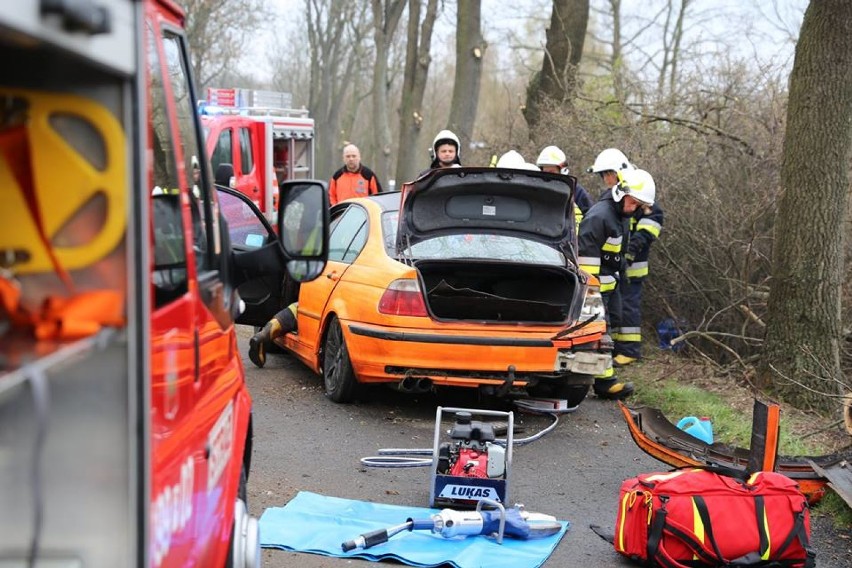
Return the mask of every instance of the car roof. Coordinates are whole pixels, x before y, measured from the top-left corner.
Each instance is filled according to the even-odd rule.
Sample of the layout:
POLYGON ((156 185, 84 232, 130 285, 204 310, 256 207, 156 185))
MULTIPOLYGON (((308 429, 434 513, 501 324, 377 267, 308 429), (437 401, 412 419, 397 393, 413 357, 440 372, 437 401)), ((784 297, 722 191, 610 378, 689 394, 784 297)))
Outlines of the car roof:
POLYGON ((376 203, 381 207, 382 211, 395 211, 399 210, 401 194, 401 191, 392 191, 371 195, 367 199, 376 203))

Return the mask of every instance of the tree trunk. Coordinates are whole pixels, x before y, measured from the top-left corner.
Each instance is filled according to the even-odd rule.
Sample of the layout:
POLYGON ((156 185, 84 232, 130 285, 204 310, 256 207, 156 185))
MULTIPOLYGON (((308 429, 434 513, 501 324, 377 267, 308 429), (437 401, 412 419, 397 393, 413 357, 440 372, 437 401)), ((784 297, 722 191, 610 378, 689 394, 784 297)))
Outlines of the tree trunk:
POLYGON ((609 0, 612 16, 612 33, 611 56, 611 63, 613 87, 614 94, 617 101, 625 101, 624 76, 624 64, 622 47, 621 20, 621 0, 609 0))
POLYGON ((341 114, 343 105, 359 67, 362 55, 359 51, 361 28, 364 24, 363 14, 357 6, 344 0, 305 0, 309 45, 311 60, 309 107, 311 115, 315 120, 315 177, 322 179, 331 175, 341 164, 342 141, 340 137, 341 114))
POLYGON ((825 410, 839 407, 839 400, 830 398, 841 391, 839 344, 841 337, 840 292, 843 279, 844 221, 849 186, 848 171, 852 146, 852 72, 852 6, 848 0, 813 0, 805 12, 791 77, 781 176, 783 191, 777 214, 766 334, 758 381, 795 404, 825 410))
POLYGON ((465 150, 470 147, 477 112, 484 55, 487 45, 481 33, 481 0, 458 0, 456 40, 456 64, 454 84, 448 127, 459 137, 461 145, 458 151, 463 164, 465 150))
POLYGON ((533 78, 528 88, 524 116, 528 124, 531 139, 540 144, 545 142, 538 139, 536 135, 541 118, 543 107, 548 104, 571 104, 576 84, 576 73, 582 54, 589 14, 589 0, 553 0, 553 5, 550 25, 547 29, 545 51, 541 69, 533 78))
POLYGON ((426 11, 421 25, 420 19, 422 0, 409 0, 409 18, 404 79, 401 97, 397 164, 395 173, 396 187, 400 187, 404 182, 412 179, 418 174, 418 163, 423 161, 420 143, 421 128, 424 115, 422 107, 429 68, 431 63, 430 51, 432 35, 438 12, 438 0, 428 0, 426 11))
POLYGON ((678 76, 678 68, 681 56, 681 46, 684 30, 684 25, 686 13, 693 0, 679 0, 679 7, 675 9, 674 0, 669 0, 666 9, 666 17, 663 27, 662 42, 663 58, 658 79, 658 93, 661 98, 674 97, 678 76), (668 85, 668 93, 665 92, 668 85))
POLYGON ((386 3, 382 0, 372 0, 373 26, 376 55, 374 64, 372 82, 372 95, 373 131, 372 152, 368 152, 368 156, 372 156, 373 163, 368 165, 385 185, 390 170, 390 158, 392 143, 390 124, 389 101, 388 58, 393 37, 406 3, 405 0, 390 0, 386 3))

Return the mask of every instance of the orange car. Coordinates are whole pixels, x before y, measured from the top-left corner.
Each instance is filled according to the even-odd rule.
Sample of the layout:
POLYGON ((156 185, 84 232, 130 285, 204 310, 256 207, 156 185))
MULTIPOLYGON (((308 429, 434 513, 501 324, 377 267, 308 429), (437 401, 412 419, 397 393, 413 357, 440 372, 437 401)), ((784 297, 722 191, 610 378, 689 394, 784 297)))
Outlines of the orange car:
MULTIPOLYGON (((328 262, 321 278, 302 284, 298 296, 297 331, 275 340, 323 377, 327 396, 338 403, 352 400, 361 385, 385 383, 407 392, 422 392, 439 386, 477 388, 492 396, 505 397, 533 394, 567 399, 572 407, 583 401, 595 376, 612 364, 603 308, 596 280, 578 269, 572 209, 574 178, 546 173, 495 168, 454 168, 434 171, 394 192, 344 201, 332 208, 328 262)), ((258 317, 244 322, 259 326, 295 297, 281 299, 272 280, 265 289, 255 281, 239 289, 258 317)))

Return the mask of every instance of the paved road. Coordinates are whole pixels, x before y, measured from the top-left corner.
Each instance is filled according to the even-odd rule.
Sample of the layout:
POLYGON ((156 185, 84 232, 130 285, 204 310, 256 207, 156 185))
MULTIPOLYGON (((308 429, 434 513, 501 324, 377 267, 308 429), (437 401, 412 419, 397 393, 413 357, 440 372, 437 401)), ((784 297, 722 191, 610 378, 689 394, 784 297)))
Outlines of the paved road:
MULTIPOLYGON (((257 369, 244 357, 249 383, 254 400, 254 450, 249 489, 250 510, 259 517, 266 507, 283 506, 302 489, 330 496, 400 505, 429 506, 429 470, 425 468, 395 469, 363 468, 359 458, 375 454, 379 448, 431 448, 436 406, 472 406, 462 399, 404 395, 382 388, 369 400, 350 405, 337 405, 324 397, 320 379, 288 355, 272 355, 264 369, 257 369)), ((540 440, 515 448, 510 492, 512 502, 523 502, 529 510, 552 514, 572 525, 544 567, 580 566, 587 568, 632 566, 589 529, 590 523, 613 528, 619 487, 624 479, 645 471, 667 471, 668 467, 641 452, 631 440, 615 404, 589 397, 574 414, 564 415, 556 429, 540 440)), ((824 522, 817 522, 814 531, 820 568, 852 567, 852 541, 828 531, 824 522)), ((365 560, 347 560, 264 549, 265 568, 304 567, 370 566, 365 560)), ((534 434, 548 424, 547 418, 516 413, 516 423, 526 428, 518 437, 534 434)), ((245 355, 249 328, 240 328, 240 350, 245 355)))

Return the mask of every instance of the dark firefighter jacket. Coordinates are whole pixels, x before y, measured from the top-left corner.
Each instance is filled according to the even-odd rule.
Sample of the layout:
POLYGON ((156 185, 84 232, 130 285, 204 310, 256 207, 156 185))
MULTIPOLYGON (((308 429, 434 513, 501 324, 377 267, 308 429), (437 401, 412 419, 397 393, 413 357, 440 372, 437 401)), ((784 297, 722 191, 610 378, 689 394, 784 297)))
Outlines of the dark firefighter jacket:
POLYGON ((576 230, 579 231, 579 226, 583 218, 583 216, 590 208, 593 204, 593 200, 587 190, 581 185, 577 184, 574 197, 574 213, 576 230))
POLYGON ((578 252, 580 268, 599 279, 601 293, 611 292, 615 289, 618 275, 622 268, 623 258, 622 251, 627 249, 626 242, 629 237, 629 219, 622 217, 622 202, 616 203, 612 198, 611 192, 605 192, 599 201, 592 206, 584 216, 579 228, 578 241, 578 252))
POLYGON ((641 279, 647 276, 649 271, 648 259, 651 245, 660 235, 664 221, 664 212, 656 202, 651 208, 651 212, 647 215, 640 213, 630 219, 630 232, 629 245, 626 256, 628 262, 626 272, 629 279, 641 279))

